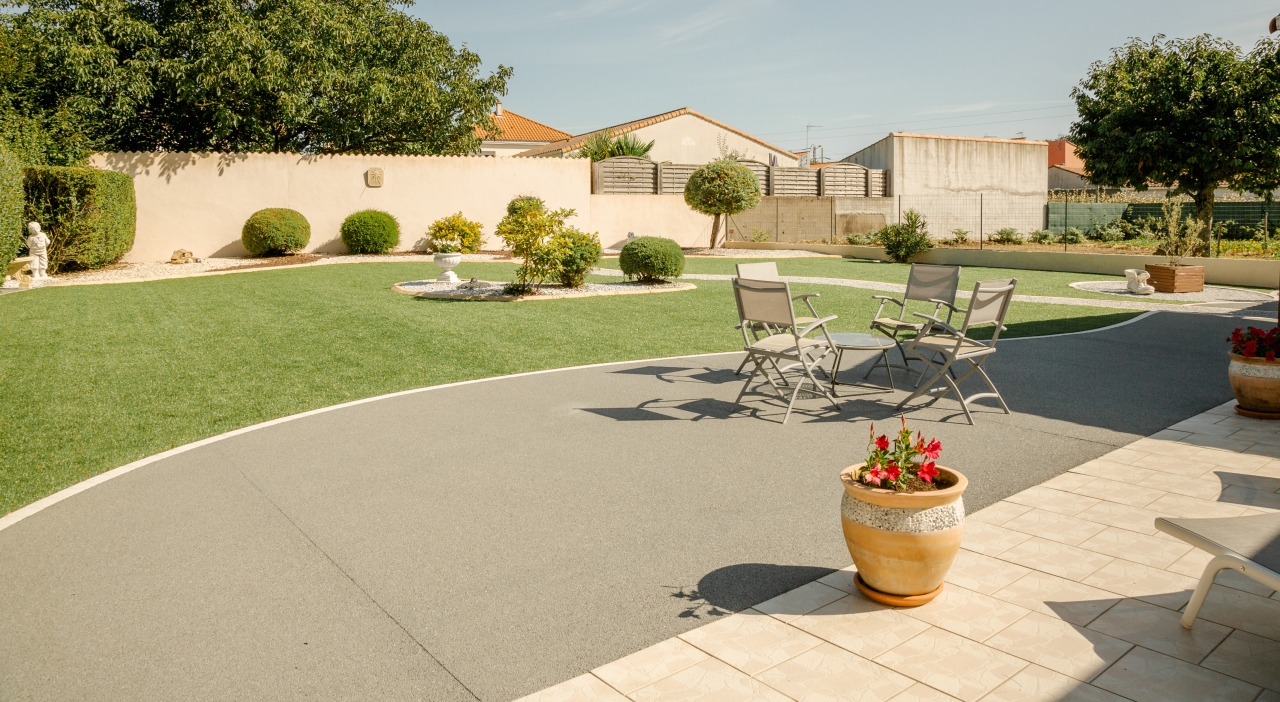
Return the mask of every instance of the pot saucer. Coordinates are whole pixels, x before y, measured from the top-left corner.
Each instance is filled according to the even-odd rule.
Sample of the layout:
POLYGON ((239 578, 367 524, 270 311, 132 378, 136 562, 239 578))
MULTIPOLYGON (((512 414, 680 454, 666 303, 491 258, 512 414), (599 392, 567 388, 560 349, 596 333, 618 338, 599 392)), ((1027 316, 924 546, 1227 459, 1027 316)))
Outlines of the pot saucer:
POLYGON ((914 607, 923 605, 931 601, 942 593, 946 583, 941 584, 934 590, 925 594, 906 596, 888 594, 872 588, 862 580, 860 573, 855 573, 855 583, 860 593, 868 599, 888 606, 899 607, 914 607))

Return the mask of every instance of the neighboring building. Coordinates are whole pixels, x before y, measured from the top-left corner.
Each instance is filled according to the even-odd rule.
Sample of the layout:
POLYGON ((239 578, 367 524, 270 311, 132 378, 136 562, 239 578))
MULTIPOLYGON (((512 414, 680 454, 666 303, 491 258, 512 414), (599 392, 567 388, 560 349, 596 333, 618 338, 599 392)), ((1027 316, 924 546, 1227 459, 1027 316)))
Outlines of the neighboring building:
POLYGON ((500 101, 492 115, 498 131, 492 134, 477 128, 476 135, 482 139, 481 156, 509 157, 516 155, 535 147, 569 138, 570 134, 535 121, 503 108, 500 101))
POLYGON ((1048 190, 1046 168, 1047 142, 1021 139, 1005 139, 892 133, 883 139, 842 160, 889 172, 889 195, 944 195, 984 193, 1045 198, 1048 190))
POLYGON ((726 149, 742 153, 745 159, 781 166, 796 166, 800 160, 797 154, 764 141, 685 107, 681 109, 583 134, 532 148, 518 155, 522 157, 562 157, 574 155, 592 134, 607 132, 612 138, 628 133, 645 142, 654 141, 654 146, 648 155, 651 160, 661 163, 701 165, 720 158, 722 143, 726 149))
POLYGON ((1075 145, 1071 142, 1063 139, 1048 141, 1048 190, 1080 190, 1094 188, 1086 175, 1084 162, 1077 154, 1075 145))

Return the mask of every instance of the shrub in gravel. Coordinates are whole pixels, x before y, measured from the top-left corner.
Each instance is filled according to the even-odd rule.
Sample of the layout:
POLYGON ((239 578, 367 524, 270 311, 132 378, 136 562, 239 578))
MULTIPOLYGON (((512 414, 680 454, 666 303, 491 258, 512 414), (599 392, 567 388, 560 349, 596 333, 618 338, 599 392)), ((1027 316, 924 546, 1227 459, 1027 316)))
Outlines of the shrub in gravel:
POLYGON ((619 264, 622 271, 628 277, 637 278, 643 282, 659 282, 682 275, 685 265, 685 256, 677 243, 670 239, 646 236, 630 240, 621 250, 619 264))
POLYGON ((1028 235, 1031 241, 1036 244, 1053 244, 1055 237, 1049 230, 1037 230, 1032 232, 1028 235))
POLYGON ((586 275, 599 262, 602 252, 602 247, 596 234, 583 232, 569 225, 562 231, 553 236, 553 244, 560 253, 560 266, 557 276, 560 283, 566 287, 579 287, 584 284, 586 275))
POLYGON ((284 208, 267 208, 256 212, 247 220, 242 230, 242 243, 252 255, 282 255, 303 249, 310 242, 310 224, 303 215, 295 210, 284 208))
POLYGON ((344 221, 340 230, 341 239, 351 253, 360 254, 382 254, 394 249, 400 243, 400 232, 397 220, 390 214, 382 211, 370 209, 351 214, 344 221))
POLYGON ((437 220, 431 224, 428 230, 431 251, 442 253, 475 253, 480 250, 483 224, 465 218, 461 211, 437 220))
POLYGON ((998 229, 991 239, 992 243, 1022 245, 1023 241, 1023 237, 1016 229, 1009 227, 998 229))
POLYGON ((1080 229, 1073 227, 1067 227, 1058 238, 1058 243, 1069 244, 1079 244, 1083 242, 1085 238, 1084 234, 1080 229))

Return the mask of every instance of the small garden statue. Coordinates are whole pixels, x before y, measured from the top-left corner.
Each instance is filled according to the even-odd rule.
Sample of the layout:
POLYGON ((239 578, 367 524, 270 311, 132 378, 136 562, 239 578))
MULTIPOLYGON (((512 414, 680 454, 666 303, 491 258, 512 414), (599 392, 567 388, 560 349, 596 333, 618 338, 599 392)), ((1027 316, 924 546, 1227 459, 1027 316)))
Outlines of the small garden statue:
POLYGON ((1146 283, 1151 274, 1144 270, 1132 269, 1126 269, 1125 272, 1127 279, 1127 288, 1129 292, 1140 295, 1149 295, 1155 293, 1155 288, 1146 283))
POLYGON ((50 242, 48 236, 43 233, 39 222, 28 222, 27 228, 29 232, 26 241, 31 259, 30 268, 33 285, 41 285, 48 277, 47 273, 48 261, 48 246, 50 242))

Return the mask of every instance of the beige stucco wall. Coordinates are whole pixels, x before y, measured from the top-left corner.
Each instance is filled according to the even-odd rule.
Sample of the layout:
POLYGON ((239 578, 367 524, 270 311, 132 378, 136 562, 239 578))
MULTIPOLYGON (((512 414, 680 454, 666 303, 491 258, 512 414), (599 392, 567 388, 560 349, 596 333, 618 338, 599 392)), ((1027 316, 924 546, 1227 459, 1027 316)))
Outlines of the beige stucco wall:
POLYGON ((682 195, 622 195, 599 194, 591 196, 590 230, 598 232, 603 245, 608 248, 621 248, 631 232, 638 236, 657 236, 671 239, 685 247, 708 246, 713 218, 692 211, 684 202, 682 195))
POLYGON ((635 137, 645 142, 654 141, 654 146, 648 155, 653 161, 680 164, 706 164, 721 157, 716 137, 723 135, 728 149, 734 149, 747 154, 747 158, 768 163, 770 154, 776 154, 780 166, 795 166, 798 162, 797 157, 786 151, 770 149, 758 143, 692 115, 686 114, 631 132, 635 137))
POLYGON ((296 209, 308 218, 313 232, 307 251, 344 252, 339 236, 340 223, 352 212, 370 208, 385 210, 398 218, 401 228, 401 250, 421 247, 430 222, 458 211, 483 224, 487 248, 496 248, 493 232, 511 198, 525 193, 542 197, 550 207, 576 208, 579 227, 590 222, 590 162, 577 159, 519 159, 474 157, 250 154, 114 153, 94 155, 93 166, 133 175, 138 209, 136 241, 124 261, 166 261, 175 249, 186 248, 199 257, 247 255, 239 241, 242 224, 255 211, 272 206, 296 209), (385 186, 378 188, 365 187, 365 172, 373 166, 385 170, 385 186))
POLYGON ((894 140, 894 195, 924 195, 962 193, 989 193, 1046 198, 1048 186, 1047 159, 1047 144, 1043 142, 936 138, 897 136, 894 140))

